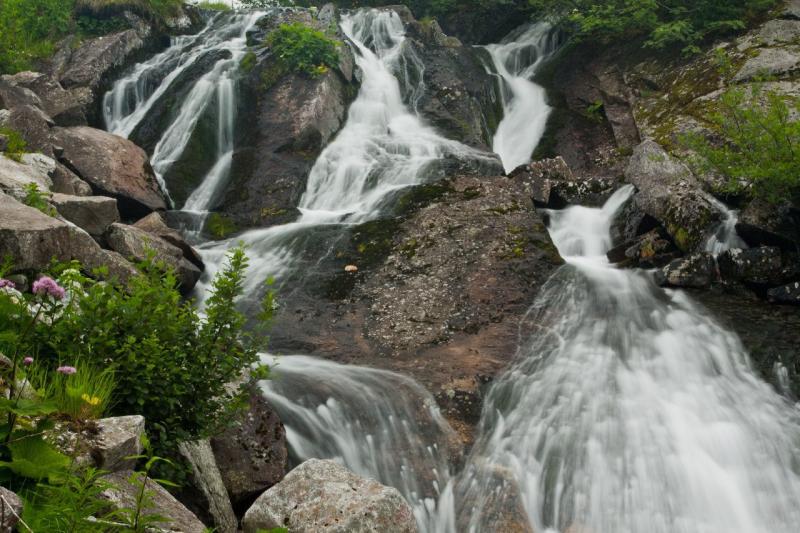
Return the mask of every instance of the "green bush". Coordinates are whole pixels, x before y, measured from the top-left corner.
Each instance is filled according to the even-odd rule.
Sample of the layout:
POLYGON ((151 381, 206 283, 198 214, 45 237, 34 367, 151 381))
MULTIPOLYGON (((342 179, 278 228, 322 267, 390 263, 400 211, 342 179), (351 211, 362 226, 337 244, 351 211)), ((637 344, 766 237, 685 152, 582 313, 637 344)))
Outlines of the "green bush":
POLYGON ((682 144, 698 154, 692 161, 699 171, 713 171, 727 178, 726 192, 744 193, 773 202, 788 200, 800 202, 800 122, 795 118, 800 111, 800 98, 782 95, 773 91, 765 91, 757 85, 748 89, 738 88, 730 89, 721 96, 718 109, 706 117, 711 128, 723 138, 723 142, 712 142, 701 134, 692 134, 682 137, 682 144))
POLYGON ((1 0, 0 5, 0 73, 10 73, 32 68, 35 61, 47 57, 53 53, 56 41, 67 34, 71 26, 74 0, 1 0))
POLYGON ((340 43, 329 38, 322 32, 300 23, 283 24, 268 36, 266 43, 283 64, 290 70, 314 76, 324 73, 329 68, 337 66, 339 59, 337 47, 340 43))
POLYGON ((0 127, 0 135, 7 137, 7 148, 4 155, 15 161, 20 162, 23 154, 27 152, 27 144, 21 134, 15 130, 7 127, 0 127))
POLYGON ((46 191, 41 191, 36 183, 28 183, 25 187, 25 196, 22 202, 26 205, 34 208, 49 216, 56 216, 57 212, 48 202, 50 195, 50 193, 46 191))
POLYGON ((218 11, 227 11, 231 10, 231 6, 224 2, 220 2, 204 1, 197 4, 197 7, 201 9, 211 10, 218 11))

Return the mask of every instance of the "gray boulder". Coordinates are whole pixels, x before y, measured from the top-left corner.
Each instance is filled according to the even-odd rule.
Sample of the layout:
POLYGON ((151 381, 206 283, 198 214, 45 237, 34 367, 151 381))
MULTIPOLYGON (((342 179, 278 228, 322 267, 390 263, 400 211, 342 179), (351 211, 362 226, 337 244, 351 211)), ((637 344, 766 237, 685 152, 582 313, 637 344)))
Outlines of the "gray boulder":
POLYGON ((135 468, 136 460, 125 459, 142 453, 142 437, 145 431, 145 419, 137 414, 132 416, 111 417, 98 420, 76 431, 67 424, 59 423, 45 434, 45 438, 53 443, 62 453, 75 458, 75 463, 80 466, 90 466, 112 472, 135 468))
POLYGON ((667 285, 675 287, 704 288, 710 286, 715 270, 715 265, 713 256, 707 252, 701 252, 689 256, 676 259, 672 261, 658 272, 657 271, 656 280, 660 285, 667 285))
POLYGON ((56 164, 52 159, 40 154, 22 154, 20 163, 0 154, 0 190, 12 195, 21 197, 26 186, 32 183, 36 184, 41 191, 49 191, 53 183, 49 174, 55 170, 56 164))
POLYGON ((767 290, 767 296, 770 301, 778 303, 784 303, 800 305, 800 283, 798 281, 767 290))
POLYGON ((779 77, 777 78, 787 77, 797 72, 800 68, 800 47, 794 46, 786 46, 778 48, 764 48, 759 50, 758 55, 747 60, 734 77, 732 81, 737 82, 751 81, 762 76, 779 77))
POLYGON ((191 490, 183 489, 190 493, 189 499, 203 508, 191 509, 199 516, 208 515, 207 523, 213 522, 216 531, 220 533, 235 533, 238 529, 238 521, 234 512, 210 444, 208 439, 192 442, 184 442, 179 445, 179 452, 191 468, 191 490))
POLYGON ((725 279, 757 284, 764 284, 775 283, 782 275, 782 258, 780 249, 776 247, 759 247, 746 249, 733 249, 723 252, 717 259, 721 275, 725 279))
POLYGON ((660 145, 651 140, 646 140, 636 147, 625 171, 626 179, 636 187, 638 191, 633 200, 641 210, 661 223, 680 250, 686 253, 696 250, 716 227, 722 215, 700 188, 690 171, 684 164, 671 157, 660 145))
POLYGON ((785 250, 795 251, 800 249, 800 210, 787 202, 776 205, 763 200, 756 199, 749 203, 740 214, 736 227, 737 233, 751 246, 758 246, 765 245, 778 246, 785 250))
POLYGON ((123 283, 138 272, 133 266, 118 254, 101 249, 89 234, 77 227, 47 215, 31 207, 24 205, 6 194, 0 193, 0 257, 11 256, 15 271, 43 271, 48 268, 53 258, 61 261, 78 260, 88 272, 103 266, 108 267, 108 277, 123 283))
POLYGON ((111 224, 120 221, 120 217, 117 207, 117 201, 113 198, 102 196, 76 196, 57 193, 51 195, 50 202, 56 209, 59 214, 67 220, 78 226, 94 237, 102 236, 111 224))
POLYGON ((606 178, 582 177, 575 177, 563 157, 559 156, 555 158, 538 160, 521 166, 509 173, 510 178, 521 180, 530 191, 531 197, 536 206, 554 208, 562 208, 570 204, 585 205, 602 205, 605 201, 614 191, 618 184, 616 180, 606 178))
POLYGON ((267 491, 259 497, 245 515, 242 522, 244 533, 256 533, 260 530, 285 526, 290 532, 321 532, 362 533, 384 531, 403 533, 417 532, 417 528, 411 508, 396 489, 384 486, 373 480, 360 477, 334 461, 310 459, 291 471, 282 482, 267 491))
POLYGON ((175 271, 181 290, 187 292, 193 288, 202 273, 196 266, 184 258, 181 250, 157 236, 135 227, 117 223, 112 223, 105 235, 105 239, 109 247, 124 257, 138 262, 146 260, 151 251, 155 253, 154 260, 163 263, 175 271))
POLYGON ((20 497, 15 493, 4 487, 0 486, 0 533, 10 533, 14 530, 14 526, 19 522, 23 509, 23 503, 20 497))
POLYGON ((54 128, 54 137, 57 143, 63 150, 62 161, 78 173, 82 179, 88 182, 96 193, 116 198, 121 215, 125 218, 137 218, 145 215, 154 210, 166 210, 167 204, 160 189, 146 153, 132 142, 101 130, 87 127, 54 128))
POLYGON ((22 105, 31 105, 39 107, 42 105, 40 98, 32 91, 24 87, 19 87, 14 84, 6 81, 3 76, 0 80, 0 109, 10 109, 22 105))
POLYGON ((8 76, 3 76, 3 80, 17 87, 28 89, 40 97, 42 109, 60 126, 69 126, 86 125, 87 121, 84 109, 93 99, 91 90, 85 87, 78 87, 66 91, 57 80, 48 74, 27 71, 8 76))
POLYGON ((200 269, 204 270, 204 264, 202 258, 196 250, 190 245, 186 241, 178 231, 171 228, 165 222, 162 214, 158 212, 154 212, 136 222, 133 226, 159 237, 171 244, 181 249, 185 258, 200 269))
POLYGON ((211 443, 215 458, 229 495, 235 507, 245 506, 266 489, 278 483, 286 475, 288 454, 285 429, 277 414, 256 388, 250 395, 249 406, 235 423, 220 435, 212 438, 211 443))
POLYGON ((136 30, 132 29, 83 41, 79 46, 70 52, 61 72, 56 73, 62 86, 66 88, 79 87, 88 87, 93 91, 99 88, 107 73, 113 69, 123 66, 129 59, 131 55, 144 47, 145 43, 136 30))
POLYGON ((19 133, 26 143, 26 150, 30 152, 39 152, 49 157, 53 157, 54 155, 50 134, 51 128, 54 124, 51 118, 38 107, 31 105, 21 105, 11 109, 7 116, 3 121, 3 125, 19 133))
MULTIPOLYGON (((165 519, 152 529, 159 532, 204 533, 208 530, 198 518, 166 490, 157 483, 148 478, 146 485, 146 491, 149 495, 149 503, 143 511, 144 515, 155 515, 165 519)), ((112 509, 131 509, 135 507, 140 488, 139 483, 131 483, 131 478, 135 475, 133 471, 126 470, 108 474, 102 478, 113 486, 102 492, 101 497, 108 501, 109 505, 112 509)))
POLYGON ((51 191, 53 192, 76 196, 92 196, 92 191, 91 186, 62 164, 57 162, 54 170, 51 175, 52 181, 51 191))

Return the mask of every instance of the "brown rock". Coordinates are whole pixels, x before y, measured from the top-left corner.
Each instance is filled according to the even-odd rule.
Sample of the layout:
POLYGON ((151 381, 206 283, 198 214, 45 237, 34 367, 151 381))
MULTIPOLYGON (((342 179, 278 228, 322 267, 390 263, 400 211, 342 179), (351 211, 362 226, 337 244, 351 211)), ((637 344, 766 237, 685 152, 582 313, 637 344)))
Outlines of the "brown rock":
POLYGON ((12 108, 5 122, 5 126, 10 128, 19 133, 27 144, 26 149, 31 152, 40 152, 49 157, 53 157, 54 155, 50 134, 50 129, 53 124, 52 119, 48 116, 39 108, 31 105, 22 105, 12 108))
POLYGON ((22 87, 30 90, 40 98, 42 109, 60 126, 69 126, 86 125, 87 121, 84 109, 93 99, 90 88, 82 87, 69 90, 65 90, 58 81, 48 74, 27 71, 8 76, 3 76, 4 80, 18 87, 22 87))
POLYGON ((185 258, 200 269, 204 270, 204 264, 202 258, 194 248, 188 244, 181 234, 167 225, 161 213, 154 212, 136 222, 133 226, 160 237, 169 243, 181 249, 185 258))
POLYGON ((103 196, 75 196, 56 193, 51 195, 50 202, 62 217, 83 229, 95 238, 102 235, 112 223, 119 222, 120 217, 115 199, 103 196))

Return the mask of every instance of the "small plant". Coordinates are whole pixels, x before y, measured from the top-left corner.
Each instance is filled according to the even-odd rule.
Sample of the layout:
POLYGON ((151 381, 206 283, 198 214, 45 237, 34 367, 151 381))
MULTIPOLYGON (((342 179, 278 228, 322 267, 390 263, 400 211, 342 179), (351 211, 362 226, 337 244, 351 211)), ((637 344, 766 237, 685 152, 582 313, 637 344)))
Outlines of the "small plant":
POLYGON ((283 24, 268 36, 267 44, 278 58, 288 69, 314 77, 323 74, 338 64, 338 42, 329 38, 322 32, 300 23, 283 24))
POLYGON ((204 1, 197 4, 197 7, 201 9, 211 10, 218 11, 227 11, 231 10, 231 6, 223 2, 204 1))
POLYGON ((240 69, 244 72, 248 72, 252 71, 256 64, 257 58, 256 54, 253 52, 247 52, 244 56, 240 62, 240 69))
POLYGON ((7 147, 5 153, 6 157, 18 162, 21 162, 21 157, 27 150, 27 144, 19 132, 13 129, 6 127, 0 127, 0 135, 7 137, 7 147))
POLYGON ((110 406, 115 386, 114 372, 110 369, 98 370, 91 365, 79 361, 73 366, 62 365, 58 367, 55 372, 48 372, 32 365, 32 370, 28 372, 28 379, 34 388, 38 391, 40 396, 53 402, 59 413, 69 416, 72 420, 100 419, 110 406))
POLYGON ((235 223, 229 218, 218 213, 212 213, 209 217, 206 225, 207 229, 215 239, 224 239, 239 230, 238 229, 235 223))
POLYGON ((591 104, 587 106, 584 114, 591 121, 599 123, 603 121, 604 111, 604 105, 602 100, 597 100, 591 104))
POLYGON ((24 204, 34 208, 49 216, 56 216, 57 212, 48 202, 49 197, 49 193, 40 190, 36 183, 32 182, 24 186, 25 196, 23 200, 24 204))
POLYGON ((167 459, 152 455, 152 450, 145 439, 145 449, 149 455, 130 456, 125 459, 147 459, 143 469, 132 473, 126 481, 137 489, 133 506, 122 508, 114 514, 115 520, 127 531, 138 533, 143 533, 157 529, 170 522, 169 518, 146 512, 154 507, 153 502, 154 492, 149 488, 149 484, 156 483, 169 487, 177 487, 179 486, 165 479, 155 479, 151 476, 151 472, 158 463, 174 466, 172 462, 167 459))

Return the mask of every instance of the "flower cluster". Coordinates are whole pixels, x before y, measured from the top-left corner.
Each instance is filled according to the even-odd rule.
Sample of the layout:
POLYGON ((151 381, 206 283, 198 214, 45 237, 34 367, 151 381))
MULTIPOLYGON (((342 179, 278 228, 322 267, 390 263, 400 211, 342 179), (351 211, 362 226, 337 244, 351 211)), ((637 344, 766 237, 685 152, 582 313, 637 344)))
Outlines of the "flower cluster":
POLYGON ((57 373, 58 372, 65 375, 70 375, 74 374, 78 371, 75 367, 69 366, 61 366, 56 369, 57 373))
POLYGON ((63 299, 66 293, 65 289, 58 285, 51 277, 43 276, 34 282, 32 288, 32 292, 37 295, 43 296, 48 295, 57 300, 63 299))
POLYGON ((29 366, 33 364, 34 360, 32 357, 28 356, 23 359, 23 363, 25 366, 29 366))
POLYGON ((0 288, 6 288, 15 289, 16 287, 15 283, 9 280, 5 279, 0 279, 0 288))

